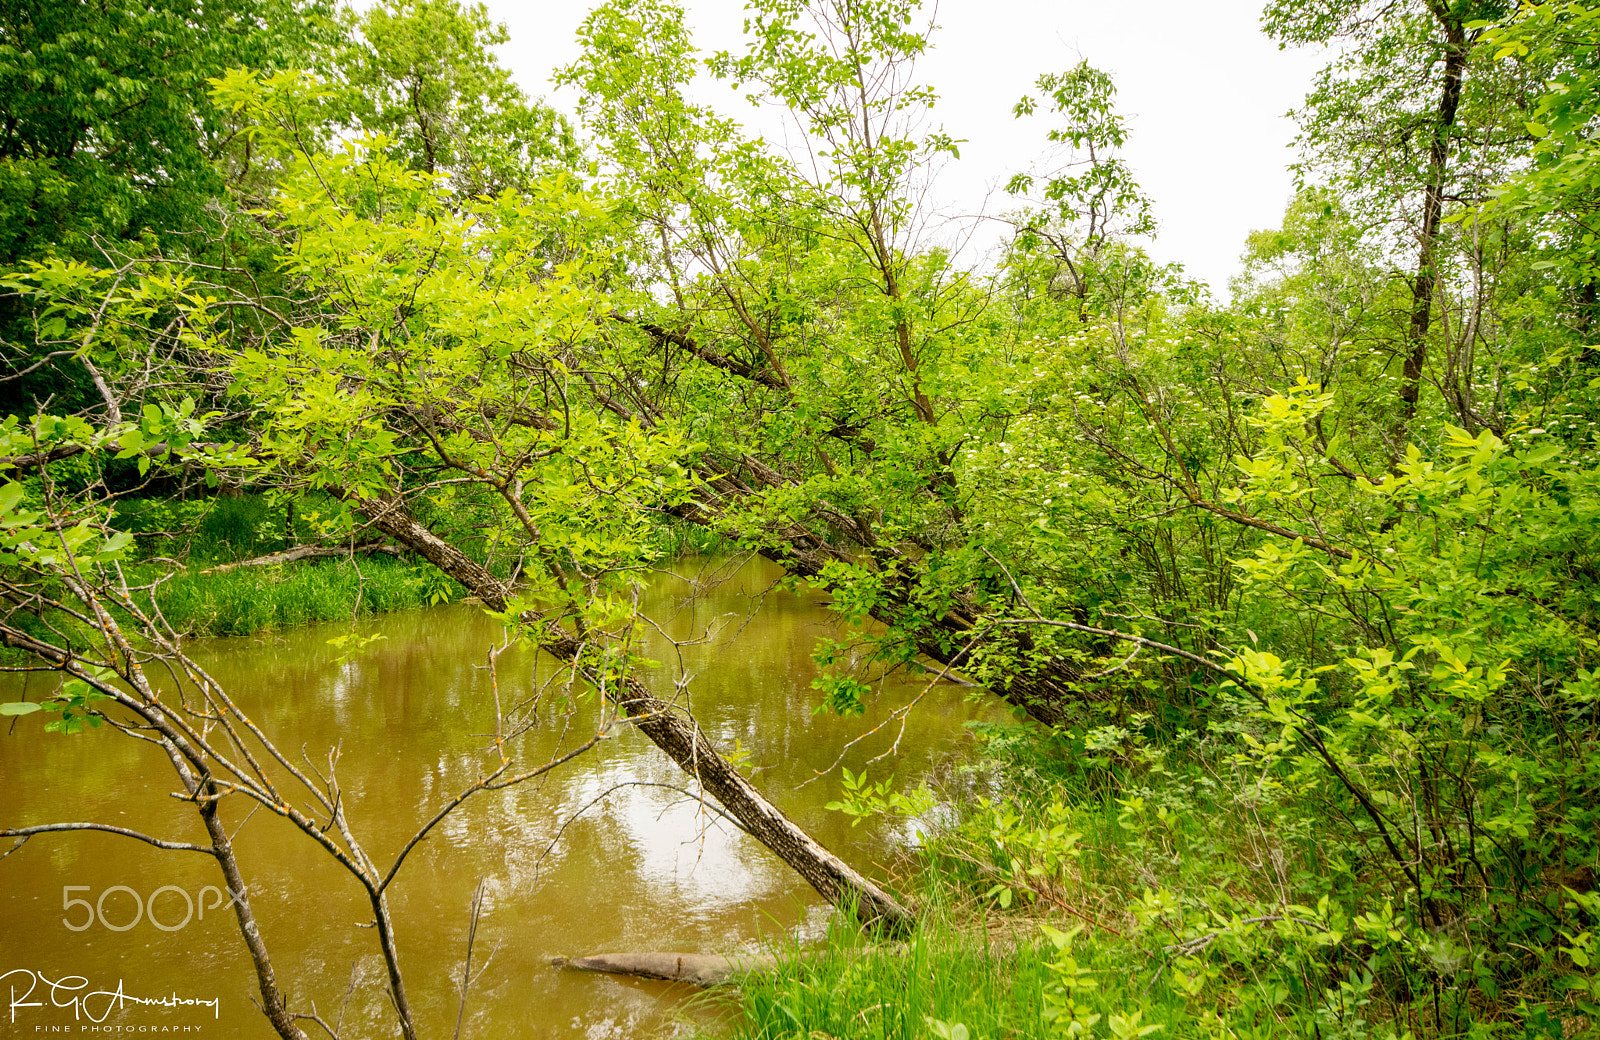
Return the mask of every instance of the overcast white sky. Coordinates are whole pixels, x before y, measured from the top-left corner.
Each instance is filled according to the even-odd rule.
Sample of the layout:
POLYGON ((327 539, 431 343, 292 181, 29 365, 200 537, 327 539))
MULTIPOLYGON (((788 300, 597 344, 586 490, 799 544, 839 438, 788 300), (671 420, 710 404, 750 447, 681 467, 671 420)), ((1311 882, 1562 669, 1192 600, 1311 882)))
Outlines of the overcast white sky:
MULTIPOLYGON (((1176 261, 1224 295, 1249 230, 1277 225, 1292 189, 1287 167, 1295 125, 1284 114, 1299 103, 1324 56, 1321 52, 1283 51, 1259 32, 1260 0, 1142 0, 1094 3, 1088 0, 944 0, 937 10, 932 52, 919 62, 919 76, 941 94, 934 116, 961 145, 962 159, 945 167, 935 188, 942 210, 973 214, 986 207, 991 213, 1008 205, 998 186, 1043 153, 1046 117, 1013 120, 1009 109, 1041 72, 1066 69, 1083 57, 1112 75, 1132 134, 1124 154, 1154 204, 1161 227, 1153 252, 1162 261, 1176 261)), ((506 24, 512 38, 500 55, 524 89, 571 113, 575 98, 549 83, 551 70, 576 56, 575 31, 589 7, 538 0, 486 0, 492 17, 506 24)), ((685 0, 700 51, 741 50, 742 0, 685 0)), ((738 115, 740 101, 715 83, 707 83, 702 99, 738 115)))

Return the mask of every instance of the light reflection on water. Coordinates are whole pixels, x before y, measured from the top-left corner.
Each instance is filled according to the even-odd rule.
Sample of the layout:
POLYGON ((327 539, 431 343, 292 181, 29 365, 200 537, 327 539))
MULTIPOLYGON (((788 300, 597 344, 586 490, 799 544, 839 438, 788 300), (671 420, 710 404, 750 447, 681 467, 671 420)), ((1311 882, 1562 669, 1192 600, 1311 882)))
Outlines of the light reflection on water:
MULTIPOLYGON (((506 793, 478 795, 413 850, 390 895, 411 1003, 425 1037, 451 1034, 472 889, 484 878, 485 898, 464 1037, 635 1037, 671 1031, 683 993, 662 983, 554 971, 550 957, 620 950, 734 951, 766 938, 821 935, 828 913, 811 890, 776 858, 700 804, 657 785, 693 785, 641 735, 625 729, 585 757, 506 793)), ((347 624, 193 645, 192 651, 285 751, 326 767, 328 748, 342 747, 338 770, 351 827, 384 866, 418 825, 486 768, 493 715, 483 658, 501 630, 475 606, 457 605, 363 621, 359 633, 385 636, 343 661, 327 639, 351 631, 347 624)), ((868 874, 914 827, 859 827, 822 806, 838 795, 835 777, 799 786, 833 761, 839 747, 920 689, 920 682, 892 682, 862 720, 814 716, 812 644, 819 635, 839 636, 813 594, 771 589, 777 569, 754 560, 691 600, 683 580, 662 576, 647 593, 647 605, 673 639, 690 639, 720 621, 717 638, 682 650, 696 716, 721 747, 747 749, 758 787, 823 843, 868 874)), ((69 895, 94 900, 121 884, 145 897, 165 885, 193 894, 221 880, 212 861, 194 853, 164 852, 111 834, 42 835, 0 864, 0 972, 23 968, 51 977, 77 975, 110 990, 120 978, 129 994, 220 997, 221 1011, 132 1009, 112 1015, 105 1024, 196 1024, 211 1037, 267 1037, 272 1030, 249 1002, 255 981, 231 916, 215 910, 175 931, 161 932, 146 919, 126 931, 70 931, 63 923, 63 886, 88 886, 69 895)), ((260 925, 282 984, 298 1007, 334 1020, 349 989, 346 1036, 385 1036, 394 1032, 365 903, 355 882, 283 821, 225 803, 260 925)), ((0 743, 0 826, 86 820, 125 826, 174 840, 204 840, 192 811, 167 795, 179 786, 160 751, 104 729, 66 738, 43 732, 41 713, 20 718, 0 743)), ((977 711, 957 688, 940 686, 910 716, 897 760, 877 764, 872 775, 914 777, 962 739, 961 723, 977 711)), ((582 703, 565 719, 547 691, 539 730, 524 737, 523 760, 532 766, 595 732, 595 705, 582 703)), ((498 660, 499 692, 507 705, 550 675, 550 660, 514 649, 498 660)), ((0 1009, 0 1036, 73 1021, 71 1009, 0 1009)), ((651 652, 663 665, 650 681, 664 694, 677 676, 677 656, 663 639, 651 652)), ((896 726, 860 744, 844 761, 854 770, 894 741, 896 726)), ((113 891, 102 905, 113 925, 133 918, 133 896, 113 891)), ((182 897, 168 891, 158 904, 164 924, 183 917, 182 897)), ((24 681, 0 676, 0 700, 18 699, 24 681)), ((26 694, 35 701, 54 684, 34 676, 26 694)), ((677 567, 704 578, 711 564, 677 567)))

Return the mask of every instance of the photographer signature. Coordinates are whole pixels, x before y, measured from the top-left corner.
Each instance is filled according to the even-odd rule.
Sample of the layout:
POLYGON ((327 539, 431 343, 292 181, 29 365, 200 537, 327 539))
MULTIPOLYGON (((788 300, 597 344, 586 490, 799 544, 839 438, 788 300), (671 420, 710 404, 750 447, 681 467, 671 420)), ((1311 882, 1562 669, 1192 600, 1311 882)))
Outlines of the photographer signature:
POLYGON ((123 981, 119 980, 115 990, 101 990, 85 993, 89 986, 88 980, 81 976, 64 976, 52 981, 36 971, 18 968, 0 975, 0 981, 10 980, 8 1008, 11 1022, 15 1023, 18 1008, 53 1006, 59 1008, 72 1008, 76 1019, 86 1018, 95 1023, 103 1022, 113 1010, 123 1010, 129 1005, 172 1008, 193 1006, 212 1008, 218 1018, 220 998, 183 998, 173 994, 167 997, 148 998, 125 994, 123 981), (49 993, 40 992, 40 998, 48 995, 49 1001, 30 999, 42 984, 49 993), (19 993, 19 985, 25 981, 27 987, 19 993))

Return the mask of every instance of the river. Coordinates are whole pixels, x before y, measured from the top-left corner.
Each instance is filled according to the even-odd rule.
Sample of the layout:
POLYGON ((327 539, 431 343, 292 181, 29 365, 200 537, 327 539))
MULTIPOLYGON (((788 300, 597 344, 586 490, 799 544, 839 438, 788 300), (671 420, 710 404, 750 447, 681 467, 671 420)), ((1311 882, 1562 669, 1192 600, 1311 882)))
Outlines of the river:
MULTIPOLYGON (((485 891, 462 1037, 639 1037, 682 1032, 700 1015, 682 986, 553 969, 551 957, 621 950, 737 951, 762 942, 815 942, 829 915, 813 891, 770 853, 685 796, 654 784, 693 785, 650 741, 626 727, 574 762, 508 792, 480 794, 440 825, 409 857, 389 894, 410 1000, 423 1037, 451 1036, 473 892, 481 877, 485 891)), ((36 1035, 36 1027, 191 1027, 187 1035, 249 1038, 275 1035, 251 1002, 255 980, 232 915, 217 907, 220 873, 206 855, 153 848, 125 837, 81 832, 40 835, 0 863, 1 1035, 36 1035), (112 998, 72 999, 117 990, 129 996, 215 1002, 167 1008, 128 1003, 94 1024, 112 998), (87 982, 75 991, 50 987, 66 975, 87 982)), ((495 725, 485 655, 503 636, 499 624, 470 603, 364 619, 354 630, 366 645, 328 643, 353 631, 348 624, 193 643, 191 652, 285 751, 323 766, 335 745, 347 816, 370 854, 385 866, 417 827, 492 764, 485 750, 495 725)), ((710 637, 678 650, 664 637, 653 637, 651 684, 669 693, 683 663, 695 716, 722 748, 745 753, 757 785, 805 829, 853 865, 874 877, 911 828, 874 819, 858 827, 824 804, 840 796, 837 773, 816 779, 850 738, 869 730, 923 688, 927 675, 890 680, 861 719, 816 715, 811 648, 819 635, 844 639, 815 592, 782 589, 772 564, 686 561, 646 589, 646 609, 674 641, 710 637)), ((314 1008, 331 1024, 342 1014, 348 1039, 396 1035, 368 910, 358 884, 309 840, 275 816, 226 805, 255 910, 281 984, 299 1012, 314 1008)), ((0 827, 92 820, 183 842, 204 839, 192 808, 169 797, 179 784, 160 749, 105 728, 68 736, 43 732, 43 713, 0 721, 0 827)), ((897 756, 872 766, 872 777, 917 777, 964 740, 963 721, 986 712, 951 684, 937 684, 906 718, 897 756)), ((563 714, 557 690, 546 690, 538 728, 523 739, 521 760, 534 765, 595 732, 593 702, 563 714)), ((553 663, 532 650, 511 649, 497 659, 500 694, 508 705, 550 677, 553 663)), ((0 701, 38 699, 55 686, 53 676, 0 676, 0 701)), ((902 734, 897 723, 859 743, 842 761, 854 771, 902 734)))

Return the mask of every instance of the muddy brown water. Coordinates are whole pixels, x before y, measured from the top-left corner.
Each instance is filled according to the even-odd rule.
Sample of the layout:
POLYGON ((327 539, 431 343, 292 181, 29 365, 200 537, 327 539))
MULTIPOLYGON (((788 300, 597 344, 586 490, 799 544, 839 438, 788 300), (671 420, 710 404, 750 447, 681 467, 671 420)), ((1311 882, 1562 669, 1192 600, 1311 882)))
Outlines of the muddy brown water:
MULTIPOLYGON (((452 1036, 472 892, 482 877, 485 890, 462 1037, 639 1037, 681 1034, 709 1015, 682 986, 554 970, 550 958, 617 950, 737 951, 765 942, 816 941, 830 913, 811 889, 766 850, 661 783, 687 787, 683 774, 644 737, 625 729, 586 756, 512 791, 479 795, 434 830, 411 854, 389 893, 410 1000, 423 1037, 452 1036)), ((125 837, 80 833, 41 835, 0 864, 0 1036, 172 1032, 218 1038, 274 1036, 252 1001, 256 982, 231 913, 218 906, 222 878, 209 856, 158 850, 125 837)), ((336 743, 348 817, 373 858, 385 865, 421 823, 490 765, 484 748, 493 723, 484 653, 502 637, 498 623, 468 603, 363 620, 356 632, 384 637, 346 655, 327 641, 352 631, 347 624, 192 644, 193 653, 284 749, 322 763, 336 743)), ((875 820, 857 827, 824 804, 840 796, 837 774, 801 786, 834 761, 840 747, 921 690, 926 677, 890 682, 862 719, 814 715, 812 647, 817 637, 843 638, 814 593, 773 588, 778 572, 764 561, 686 563, 650 583, 646 604, 674 639, 713 638, 682 650, 695 714, 721 747, 745 752, 762 791, 828 847, 874 877, 909 829, 875 820)), ((308 840, 274 817, 228 806, 243 870, 279 980, 299 1011, 314 1009, 351 1039, 397 1035, 365 902, 356 883, 308 840)), ((0 827, 83 820, 128 827, 172 840, 203 840, 192 811, 169 796, 179 785, 159 750, 105 728, 67 737, 43 732, 44 712, 4 721, 0 736, 0 827)), ((939 684, 907 718, 897 757, 872 766, 873 777, 916 777, 965 741, 962 722, 986 712, 952 685, 939 684)), ((551 700, 521 748, 531 765, 595 732, 596 706, 585 701, 564 718, 551 700)), ((550 675, 550 659, 514 649, 499 658, 499 686, 506 701, 550 675)), ((862 742, 843 761, 856 770, 901 734, 897 724, 862 742)), ((668 643, 656 640, 656 688, 669 691, 680 664, 668 643)), ((17 700, 24 681, 0 675, 0 701, 17 700)), ((49 692, 54 681, 33 676, 24 691, 31 701, 49 692)))

